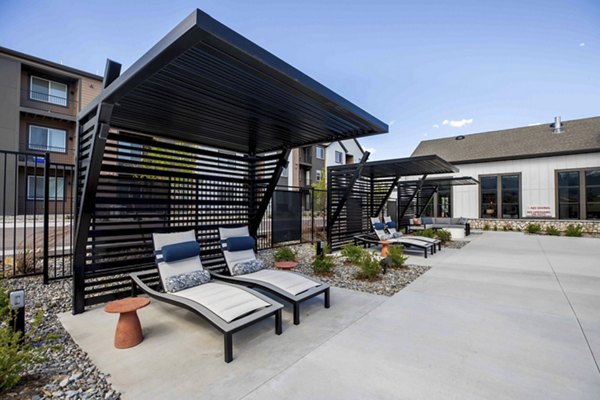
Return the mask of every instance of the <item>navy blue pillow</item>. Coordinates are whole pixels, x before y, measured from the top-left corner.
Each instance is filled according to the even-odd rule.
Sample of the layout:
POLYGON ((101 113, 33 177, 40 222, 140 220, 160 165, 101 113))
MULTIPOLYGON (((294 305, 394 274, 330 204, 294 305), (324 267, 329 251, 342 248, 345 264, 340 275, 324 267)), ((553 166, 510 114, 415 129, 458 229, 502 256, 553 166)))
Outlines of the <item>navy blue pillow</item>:
POLYGON ((196 241, 189 241, 185 242, 179 243, 163 246, 161 250, 162 250, 163 260, 166 262, 172 262, 194 257, 199 256, 200 254, 200 247, 196 241))
POLYGON ((375 230, 381 230, 385 229, 385 224, 380 222, 373 224, 375 230))
POLYGON ((396 227, 396 226, 395 222, 391 221, 387 223, 387 227, 391 229, 395 229, 396 227))
POLYGON ((232 252, 251 249, 254 249, 255 241, 253 237, 249 236, 244 236, 242 237, 233 237, 226 239, 227 246, 227 250, 232 252))

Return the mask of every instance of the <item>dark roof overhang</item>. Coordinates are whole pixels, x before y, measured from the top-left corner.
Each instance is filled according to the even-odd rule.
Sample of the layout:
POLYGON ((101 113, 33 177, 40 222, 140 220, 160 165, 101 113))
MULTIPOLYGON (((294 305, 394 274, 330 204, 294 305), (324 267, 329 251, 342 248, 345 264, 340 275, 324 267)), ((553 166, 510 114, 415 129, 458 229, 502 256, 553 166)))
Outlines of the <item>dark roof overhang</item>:
POLYGON ((462 176, 464 177, 448 177, 430 178, 423 180, 414 180, 400 181, 399 185, 407 186, 418 185, 422 183, 422 187, 443 186, 453 186, 474 185, 479 184, 479 181, 472 177, 462 176))
POLYGON ((105 89, 79 116, 85 115, 100 102, 114 105, 110 122, 112 128, 148 133, 158 136, 189 141, 222 149, 247 154, 260 153, 387 132, 388 126, 376 118, 201 11, 196 10, 105 89))
MULTIPOLYGON (((378 178, 397 177, 419 175, 427 175, 458 172, 458 169, 438 156, 434 155, 411 157, 369 162, 365 163, 362 169, 361 175, 373 178, 378 178)), ((350 171, 357 168, 357 164, 350 164, 348 165, 329 167, 338 171, 342 171, 346 169, 350 171)))

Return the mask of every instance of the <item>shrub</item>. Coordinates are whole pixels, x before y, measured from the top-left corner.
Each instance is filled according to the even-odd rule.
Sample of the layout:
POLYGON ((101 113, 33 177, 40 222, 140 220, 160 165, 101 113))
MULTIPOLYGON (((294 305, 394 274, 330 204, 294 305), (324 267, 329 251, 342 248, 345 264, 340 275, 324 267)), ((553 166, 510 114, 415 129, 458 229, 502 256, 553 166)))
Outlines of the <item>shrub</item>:
POLYGON ((536 234, 540 232, 541 232, 542 229, 540 225, 535 223, 529 223, 525 228, 528 233, 532 234, 536 234))
POLYGON ((343 247, 341 251, 341 255, 347 259, 347 261, 353 264, 358 264, 361 258, 367 250, 364 249, 360 246, 348 244, 343 247))
POLYGON ((426 237, 431 238, 435 238, 435 232, 434 230, 430 228, 425 228, 427 229, 424 229, 413 232, 413 235, 418 236, 426 237))
POLYGON ((36 314, 34 321, 31 325, 29 331, 22 338, 20 332, 14 332, 11 326, 14 311, 10 307, 8 292, 0 285, 0 392, 11 388, 18 384, 22 376, 32 364, 43 361, 44 360, 43 353, 47 346, 39 346, 38 342, 42 339, 37 335, 37 331, 42 321, 43 313, 41 310, 36 314))
POLYGON ((508 231, 512 230, 509 225, 503 225, 503 231, 508 231))
POLYGON ((548 226, 545 231, 546 234, 548 235, 555 236, 559 236, 560 234, 560 232, 556 227, 552 226, 548 226))
POLYGON ((489 224, 487 223, 486 222, 483 226, 483 230, 486 231, 488 231, 490 228, 489 224))
POLYGON ((495 231, 499 230, 498 229, 497 225, 494 225, 493 230, 495 231))
POLYGON ((332 256, 324 255, 320 257, 316 257, 312 264, 314 273, 317 274, 331 274, 335 266, 334 260, 332 256))
POLYGON ((404 253, 404 249, 400 246, 390 246, 388 249, 388 256, 385 258, 390 260, 386 262, 389 267, 397 267, 395 268, 403 267, 408 257, 404 253))
POLYGON ((274 258, 276 262, 283 261, 295 261, 296 259, 296 255, 295 251, 288 247, 279 247, 274 254, 274 258))
POLYGON ((357 274, 357 278, 371 280, 376 279, 381 272, 382 269, 380 261, 374 253, 365 252, 359 263, 360 270, 357 274))
POLYGON ((566 236, 575 237, 581 237, 583 233, 583 228, 581 225, 577 225, 569 224, 567 227, 565 232, 566 236))
POLYGON ((445 243, 451 240, 452 236, 451 232, 447 230, 441 229, 436 232, 436 237, 444 243, 445 243))

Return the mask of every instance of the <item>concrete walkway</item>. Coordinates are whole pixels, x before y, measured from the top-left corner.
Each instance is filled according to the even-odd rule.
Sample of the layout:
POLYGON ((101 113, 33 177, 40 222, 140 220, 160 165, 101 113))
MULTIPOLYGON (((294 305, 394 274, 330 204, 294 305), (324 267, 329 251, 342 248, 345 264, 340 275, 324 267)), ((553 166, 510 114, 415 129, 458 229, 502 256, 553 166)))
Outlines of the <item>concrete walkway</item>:
POLYGON ((270 323, 241 334, 236 343, 236 360, 228 366, 221 361, 220 336, 196 319, 187 320, 180 312, 155 304, 139 312, 146 331, 146 340, 135 349, 118 351, 110 348, 115 319, 98 309, 79 316, 62 315, 61 320, 71 334, 102 370, 111 374, 111 382, 129 398, 323 399, 600 399, 600 372, 595 360, 600 360, 600 239, 532 236, 507 232, 487 232, 472 236, 472 242, 463 249, 428 258, 433 268, 407 288, 389 299, 336 288, 332 296, 332 308, 325 311, 319 301, 309 303, 301 326, 291 326, 288 313, 285 333, 280 337, 272 335, 270 323), (208 346, 199 346, 205 340, 208 346))

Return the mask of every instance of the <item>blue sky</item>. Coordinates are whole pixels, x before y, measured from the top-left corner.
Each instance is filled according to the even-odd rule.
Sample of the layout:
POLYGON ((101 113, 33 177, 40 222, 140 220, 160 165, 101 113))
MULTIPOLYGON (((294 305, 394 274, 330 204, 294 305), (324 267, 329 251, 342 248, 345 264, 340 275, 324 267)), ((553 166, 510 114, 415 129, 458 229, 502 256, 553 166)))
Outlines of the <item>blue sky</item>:
POLYGON ((600 1, 588 0, 418 1, 283 1, 182 1, 58 1, 0 0, 0 45, 95 73, 102 73, 107 57, 128 67, 195 8, 199 8, 389 124, 391 133, 361 140, 364 146, 375 150, 372 160, 408 156, 421 140, 541 123, 550 123, 556 114, 566 120, 600 115, 600 1))

